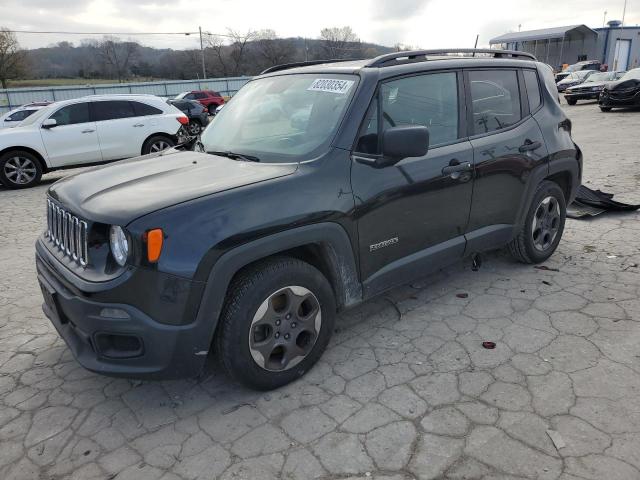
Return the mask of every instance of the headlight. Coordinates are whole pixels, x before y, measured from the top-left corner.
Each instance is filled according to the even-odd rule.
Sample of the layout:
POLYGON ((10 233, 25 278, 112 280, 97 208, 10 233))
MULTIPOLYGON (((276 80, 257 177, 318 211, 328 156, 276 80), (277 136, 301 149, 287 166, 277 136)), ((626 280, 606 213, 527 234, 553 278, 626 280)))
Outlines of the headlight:
POLYGON ((129 250, 128 241, 125 232, 120 226, 112 225, 110 228, 110 245, 112 254, 115 260, 120 266, 124 266, 127 260, 129 250))

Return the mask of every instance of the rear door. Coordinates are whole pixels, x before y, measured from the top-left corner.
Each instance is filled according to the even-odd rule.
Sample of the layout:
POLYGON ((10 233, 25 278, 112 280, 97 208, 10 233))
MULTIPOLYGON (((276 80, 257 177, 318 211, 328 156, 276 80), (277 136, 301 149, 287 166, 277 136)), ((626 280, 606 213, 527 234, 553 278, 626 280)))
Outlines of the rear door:
POLYGON ((63 106, 47 118, 56 120, 56 126, 52 128, 40 128, 41 136, 48 155, 50 167, 58 167, 86 163, 98 162, 102 160, 101 151, 98 140, 96 123, 91 120, 90 115, 89 102, 83 102, 63 106))
MULTIPOLYGON (((526 200, 526 187, 533 170, 547 167, 547 149, 539 125, 532 116, 526 95, 525 80, 522 72, 516 69, 481 69, 465 71, 465 81, 467 93, 468 117, 476 173, 468 231, 469 251, 489 248, 509 239, 523 204, 526 200)), ((541 94, 538 90, 538 103, 541 94)))
POLYGON ((113 160, 127 158, 141 155, 142 146, 145 140, 155 131, 158 120, 144 114, 158 112, 162 114, 161 110, 155 108, 139 102, 124 100, 110 100, 92 102, 92 114, 96 121, 100 143, 104 160, 113 160))

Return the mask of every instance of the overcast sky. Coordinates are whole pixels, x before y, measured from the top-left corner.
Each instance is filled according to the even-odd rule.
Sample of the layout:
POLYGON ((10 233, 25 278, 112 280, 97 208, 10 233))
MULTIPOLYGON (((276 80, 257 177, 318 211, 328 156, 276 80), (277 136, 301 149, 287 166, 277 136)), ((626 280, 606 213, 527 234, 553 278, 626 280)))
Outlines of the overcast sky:
MULTIPOLYGON (((583 23, 593 28, 602 26, 604 11, 608 11, 606 20, 621 19, 624 0, 323 0, 44 0, 0 0, 0 25, 11 29, 95 32, 176 32, 197 30, 200 24, 205 31, 223 33, 229 28, 241 31, 271 28, 281 37, 298 36, 317 38, 322 27, 350 25, 363 40, 390 46, 400 43, 423 48, 458 47, 472 47, 476 34, 480 35, 480 46, 488 45, 490 38, 510 31, 525 30, 583 23)), ((145 45, 176 48, 197 48, 198 36, 119 36, 123 38, 133 38, 145 45)), ((19 41, 26 48, 39 47, 64 40, 79 42, 84 36, 68 35, 38 35, 18 34, 19 41)), ((640 0, 628 0, 625 25, 640 24, 640 0)))

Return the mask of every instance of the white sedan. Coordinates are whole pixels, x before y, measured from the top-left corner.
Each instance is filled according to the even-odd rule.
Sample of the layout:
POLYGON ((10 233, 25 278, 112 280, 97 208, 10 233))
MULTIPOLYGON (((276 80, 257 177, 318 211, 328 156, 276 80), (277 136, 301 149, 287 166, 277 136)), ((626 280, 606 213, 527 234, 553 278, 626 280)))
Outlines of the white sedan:
POLYGON ((37 111, 41 109, 49 103, 45 104, 28 104, 12 110, 0 116, 0 129, 5 128, 10 128, 14 127, 37 111))
POLYGON ((176 108, 151 95, 100 95, 80 98, 53 103, 39 110, 24 120, 15 128, 0 130, 0 182, 9 188, 23 188, 37 185, 43 173, 57 169, 103 163, 161 151, 176 145, 183 126, 188 124, 188 118, 176 108))

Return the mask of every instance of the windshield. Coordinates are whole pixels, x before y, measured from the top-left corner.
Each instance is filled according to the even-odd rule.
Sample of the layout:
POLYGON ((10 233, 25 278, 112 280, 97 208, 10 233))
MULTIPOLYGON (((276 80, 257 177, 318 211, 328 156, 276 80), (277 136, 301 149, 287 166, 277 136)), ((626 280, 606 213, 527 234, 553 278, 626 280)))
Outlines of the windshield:
POLYGON ((620 80, 623 80, 636 79, 640 80, 640 68, 638 68, 630 70, 623 75, 620 80))
POLYGON ((585 83, 592 82, 609 81, 614 79, 615 77, 615 72, 599 72, 593 74, 589 76, 585 82, 585 83))
POLYGON ((17 127, 19 127, 31 125, 37 122, 42 118, 43 118, 52 112, 58 106, 55 103, 48 106, 38 110, 34 113, 18 124, 17 127))
POLYGON ((206 152, 230 152, 259 158, 262 162, 295 162, 311 159, 322 151, 333 138, 356 87, 358 77, 353 75, 333 74, 297 74, 263 78, 248 82, 214 118, 203 134, 201 140, 206 152))

